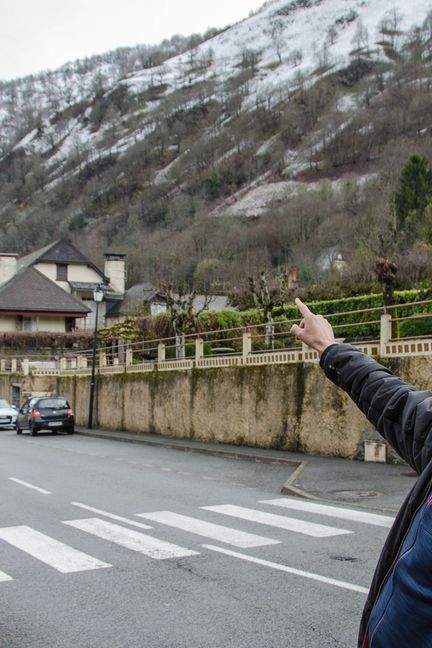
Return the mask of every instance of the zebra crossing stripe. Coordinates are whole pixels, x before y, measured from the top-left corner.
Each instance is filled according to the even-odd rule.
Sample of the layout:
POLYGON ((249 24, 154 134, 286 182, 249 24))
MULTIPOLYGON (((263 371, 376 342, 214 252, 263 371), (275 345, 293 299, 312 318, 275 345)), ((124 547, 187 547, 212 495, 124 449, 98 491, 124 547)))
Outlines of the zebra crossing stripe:
POLYGON ((63 523, 131 550, 138 552, 154 559, 163 560, 161 559, 177 558, 198 555, 199 553, 153 537, 131 529, 128 529, 119 525, 96 518, 90 518, 86 519, 64 521, 63 523))
POLYGON ((13 580, 14 579, 7 574, 1 571, 0 572, 0 582, 9 581, 13 580))
POLYGON ((202 509, 230 516, 249 521, 267 525, 319 538, 328 537, 353 533, 352 531, 337 528, 287 517, 234 505, 217 505, 213 506, 201 507, 202 509))
POLYGON ((280 541, 249 533, 187 516, 178 514, 168 511, 160 511, 160 512, 136 514, 137 516, 172 527, 242 548, 247 548, 278 544, 280 541))
POLYGON ((146 524, 140 523, 136 521, 114 514, 77 502, 70 503, 75 506, 109 518, 121 522, 126 523, 133 526, 144 529, 151 529, 152 527, 146 524))
POLYGON ((348 590, 366 594, 369 592, 368 588, 343 581, 319 575, 314 573, 308 572, 270 561, 265 560, 219 547, 210 545, 203 545, 204 548, 249 562, 274 569, 287 573, 327 584, 348 590))
POLYGON ((390 516, 386 516, 372 513, 343 508, 290 498, 279 498, 271 500, 263 500, 259 503, 267 504, 294 510, 303 511, 310 513, 319 514, 336 518, 369 524, 388 528, 392 526, 394 522, 394 518, 390 516))
POLYGON ((111 565, 86 554, 35 530, 27 526, 16 526, 14 527, 0 528, 0 539, 8 543, 62 573, 70 573, 97 569, 102 568, 111 567, 111 565))

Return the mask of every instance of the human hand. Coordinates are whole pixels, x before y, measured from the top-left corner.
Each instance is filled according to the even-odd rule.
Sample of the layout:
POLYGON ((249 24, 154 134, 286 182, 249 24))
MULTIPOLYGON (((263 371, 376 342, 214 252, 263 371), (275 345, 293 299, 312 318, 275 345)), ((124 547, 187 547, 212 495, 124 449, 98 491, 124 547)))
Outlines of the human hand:
POLYGON ((296 298, 295 303, 299 309, 303 318, 299 325, 293 325, 290 332, 301 341, 318 351, 320 356, 328 346, 335 343, 335 339, 332 327, 328 321, 321 315, 315 315, 300 299, 296 298))

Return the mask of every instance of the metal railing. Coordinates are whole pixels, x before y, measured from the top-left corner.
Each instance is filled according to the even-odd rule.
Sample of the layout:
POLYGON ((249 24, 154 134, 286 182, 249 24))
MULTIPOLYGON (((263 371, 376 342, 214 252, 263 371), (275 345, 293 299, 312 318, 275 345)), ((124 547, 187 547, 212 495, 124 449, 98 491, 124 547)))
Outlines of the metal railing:
MULTIPOLYGON (((290 332, 291 326, 300 320, 281 320, 225 329, 203 331, 180 336, 130 342, 120 341, 98 348, 96 364, 99 374, 127 373, 214 368, 237 366, 285 364, 300 362, 319 362, 318 353, 299 343, 290 332)), ((393 305, 387 308, 379 307, 326 315, 339 339, 351 343, 368 355, 381 358, 408 355, 432 355, 432 319, 430 326, 430 335, 399 337, 393 333, 403 322, 432 318, 432 300, 393 305)), ((90 375, 92 362, 92 348, 78 353, 42 360, 33 356, 0 359, 0 372, 20 372, 35 375, 90 375)))

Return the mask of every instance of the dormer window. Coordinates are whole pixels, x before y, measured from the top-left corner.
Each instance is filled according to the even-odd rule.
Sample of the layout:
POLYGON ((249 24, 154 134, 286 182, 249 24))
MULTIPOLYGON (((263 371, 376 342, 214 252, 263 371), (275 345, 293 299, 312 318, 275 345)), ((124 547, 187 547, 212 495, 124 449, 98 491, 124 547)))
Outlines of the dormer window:
POLYGON ((68 279, 68 268, 67 264, 56 264, 56 280, 59 281, 67 281, 68 279))

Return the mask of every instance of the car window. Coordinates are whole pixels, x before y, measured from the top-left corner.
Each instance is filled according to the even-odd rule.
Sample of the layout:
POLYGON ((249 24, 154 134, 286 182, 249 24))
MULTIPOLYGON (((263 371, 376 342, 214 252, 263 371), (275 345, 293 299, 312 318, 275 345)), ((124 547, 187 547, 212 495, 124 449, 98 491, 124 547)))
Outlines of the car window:
POLYGON ((30 400, 31 399, 27 399, 23 404, 21 409, 24 410, 28 409, 29 408, 30 400))
POLYGON ((9 408, 10 406, 9 402, 7 400, 1 399, 0 400, 0 408, 9 408))
POLYGON ((39 408, 56 409, 66 409, 70 407, 68 401, 63 398, 47 398, 45 399, 40 399, 37 404, 39 408))

